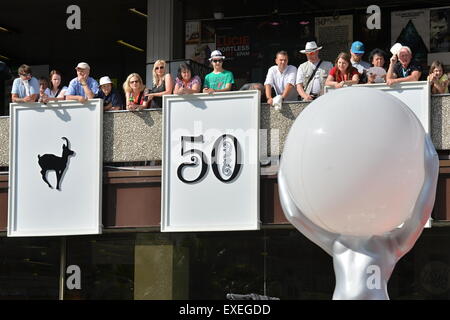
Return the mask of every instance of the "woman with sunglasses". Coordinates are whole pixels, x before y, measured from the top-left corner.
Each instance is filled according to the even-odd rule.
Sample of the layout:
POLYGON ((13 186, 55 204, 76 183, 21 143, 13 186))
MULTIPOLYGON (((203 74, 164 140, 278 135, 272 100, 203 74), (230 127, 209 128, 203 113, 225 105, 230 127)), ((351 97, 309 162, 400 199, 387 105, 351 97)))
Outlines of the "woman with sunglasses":
POLYGON ((127 78, 123 85, 124 90, 126 98, 126 109, 131 111, 135 111, 142 110, 148 107, 148 101, 145 97, 145 86, 140 75, 136 73, 131 73, 127 78))
POLYGON ((172 94, 173 88, 174 88, 173 79, 170 73, 166 73, 166 62, 163 60, 158 60, 154 63, 153 70, 153 87, 150 91, 146 96, 151 102, 151 108, 162 108, 162 96, 168 94, 172 94))
POLYGON ((218 92, 231 91, 232 87, 234 83, 234 77, 232 72, 223 69, 223 62, 225 58, 219 50, 216 50, 211 53, 211 58, 209 59, 212 64, 214 70, 205 77, 205 81, 204 86, 203 93, 209 93, 218 92))

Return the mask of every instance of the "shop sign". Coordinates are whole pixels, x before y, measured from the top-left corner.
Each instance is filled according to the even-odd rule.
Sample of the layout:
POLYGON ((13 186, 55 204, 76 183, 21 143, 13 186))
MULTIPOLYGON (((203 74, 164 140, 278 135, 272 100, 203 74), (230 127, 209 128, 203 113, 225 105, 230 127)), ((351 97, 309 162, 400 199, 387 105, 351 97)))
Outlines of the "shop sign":
POLYGON ((259 120, 260 100, 259 91, 241 91, 210 94, 164 96, 164 116, 162 203, 161 231, 212 231, 255 230, 259 228, 259 120))
POLYGON ((102 158, 103 100, 94 99, 84 103, 67 101, 44 104, 38 103, 11 103, 10 132, 10 165, 9 178, 10 184, 8 226, 8 236, 59 236, 93 234, 101 234, 101 198, 102 158))

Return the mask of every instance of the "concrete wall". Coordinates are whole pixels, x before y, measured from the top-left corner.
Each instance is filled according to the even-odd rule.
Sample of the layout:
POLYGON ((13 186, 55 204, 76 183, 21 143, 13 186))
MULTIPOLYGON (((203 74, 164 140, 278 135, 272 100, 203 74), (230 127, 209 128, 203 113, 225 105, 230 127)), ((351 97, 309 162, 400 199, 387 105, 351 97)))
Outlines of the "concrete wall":
MULTIPOLYGON (((161 160, 162 154, 162 110, 145 110, 141 112, 118 111, 114 112, 104 112, 104 162, 127 162, 153 160, 161 160)), ((291 126, 302 110, 306 107, 307 103, 285 103, 280 113, 266 104, 261 104, 261 119, 260 123, 261 133, 261 156, 277 155, 281 153, 285 140, 291 126)), ((433 142, 437 150, 450 150, 450 95, 440 95, 431 97, 431 134, 433 142)), ((8 166, 9 152, 9 117, 0 117, 0 166, 8 166)))

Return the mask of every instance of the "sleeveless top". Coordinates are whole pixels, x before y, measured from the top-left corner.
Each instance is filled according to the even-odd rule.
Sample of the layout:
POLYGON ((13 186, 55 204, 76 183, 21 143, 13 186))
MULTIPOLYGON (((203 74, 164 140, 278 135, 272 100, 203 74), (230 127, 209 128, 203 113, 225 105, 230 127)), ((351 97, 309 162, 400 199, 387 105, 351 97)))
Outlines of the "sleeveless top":
MULTIPOLYGON (((162 108, 162 96, 160 97, 153 97, 153 99, 151 101, 151 107, 158 108, 162 108)), ((150 93, 157 93, 166 91, 165 82, 164 78, 160 86, 154 87, 151 89, 150 93)))

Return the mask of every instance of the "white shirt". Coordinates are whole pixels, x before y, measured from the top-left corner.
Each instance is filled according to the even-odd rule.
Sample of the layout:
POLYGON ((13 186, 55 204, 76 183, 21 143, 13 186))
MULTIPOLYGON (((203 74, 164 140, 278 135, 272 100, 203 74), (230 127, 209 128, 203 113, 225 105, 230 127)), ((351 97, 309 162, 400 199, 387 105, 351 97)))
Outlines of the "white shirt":
POLYGON ((55 96, 53 92, 49 91, 51 92, 47 95, 51 98, 61 98, 65 96, 65 92, 66 92, 68 88, 67 86, 63 86, 63 87, 60 91, 58 95, 59 96, 55 96))
POLYGON ((356 62, 352 60, 351 59, 352 66, 356 68, 361 75, 365 69, 367 71, 371 66, 368 62, 362 61, 356 62))
MULTIPOLYGON (((322 90, 324 86, 325 81, 330 71, 333 67, 332 63, 328 61, 322 61, 317 71, 314 75, 314 78, 310 80, 309 85, 308 83, 308 88, 304 88, 306 93, 310 94, 314 94, 318 95, 322 93, 322 90)), ((316 68, 319 62, 314 63, 307 61, 299 66, 296 79, 296 84, 303 84, 304 87, 305 78, 309 78, 312 74, 316 68)))
POLYGON ((282 73, 279 70, 277 65, 276 65, 269 68, 264 85, 271 85, 274 89, 277 95, 281 95, 284 91, 287 84, 291 84, 293 87, 287 96, 284 100, 287 101, 298 101, 298 94, 295 87, 295 83, 297 71, 297 69, 295 66, 289 65, 286 68, 282 73))

